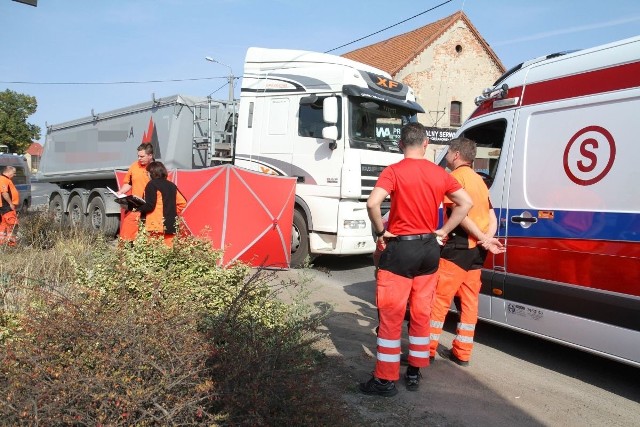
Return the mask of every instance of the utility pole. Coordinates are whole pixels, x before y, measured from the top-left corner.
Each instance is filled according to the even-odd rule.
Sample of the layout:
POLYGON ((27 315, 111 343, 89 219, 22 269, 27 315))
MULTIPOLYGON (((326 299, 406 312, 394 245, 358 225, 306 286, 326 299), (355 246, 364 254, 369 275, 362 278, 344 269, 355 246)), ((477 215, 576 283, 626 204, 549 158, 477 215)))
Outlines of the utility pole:
POLYGON ((232 67, 224 63, 218 61, 212 57, 206 55, 205 60, 210 62, 217 63, 226 67, 229 69, 228 81, 229 91, 228 98, 228 102, 232 107, 232 121, 231 142, 231 146, 232 158, 235 157, 235 139, 236 121, 235 123, 236 116, 236 112, 234 96, 234 84, 235 76, 234 78, 232 67))

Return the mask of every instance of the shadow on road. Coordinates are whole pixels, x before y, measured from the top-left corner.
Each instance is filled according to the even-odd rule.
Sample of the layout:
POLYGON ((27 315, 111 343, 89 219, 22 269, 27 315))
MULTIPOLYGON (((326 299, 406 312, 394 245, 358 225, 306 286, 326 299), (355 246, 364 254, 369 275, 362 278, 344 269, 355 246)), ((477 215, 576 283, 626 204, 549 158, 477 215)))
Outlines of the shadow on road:
MULTIPOLYGON (((424 377, 420 390, 416 392, 407 392, 401 380, 396 383, 400 392, 393 400, 397 410, 403 411, 402 425, 409 426, 442 425, 541 426, 542 422, 496 393, 486 385, 477 380, 465 369, 443 359, 436 359, 432 366, 422 369, 424 377)), ((377 313, 374 303, 374 284, 372 280, 345 285, 344 290, 350 297, 351 310, 341 310, 338 306, 331 317, 325 323, 329 337, 354 379, 352 400, 364 407, 382 412, 382 419, 386 416, 384 412, 389 405, 380 402, 380 398, 361 395, 356 390, 355 381, 365 381, 375 366, 376 340, 374 329, 377 325, 377 313)), ((408 346, 406 328, 403 330, 403 347, 405 354, 408 346)), ((446 327, 454 328, 450 319, 446 327)), ((406 368, 401 365, 401 376, 406 368)))
MULTIPOLYGON (((517 358, 586 383, 628 399, 640 403, 640 389, 637 382, 639 372, 638 368, 599 356, 499 326, 481 322, 476 331, 475 341, 503 352, 517 358)), ((450 332, 454 332, 456 325, 452 323, 450 332)), ((449 313, 453 317, 455 313, 449 313)))
POLYGON ((327 256, 325 255, 319 256, 312 261, 313 269, 321 271, 341 271, 352 270, 360 268, 369 267, 373 265, 372 256, 371 254, 364 255, 336 256, 327 256))

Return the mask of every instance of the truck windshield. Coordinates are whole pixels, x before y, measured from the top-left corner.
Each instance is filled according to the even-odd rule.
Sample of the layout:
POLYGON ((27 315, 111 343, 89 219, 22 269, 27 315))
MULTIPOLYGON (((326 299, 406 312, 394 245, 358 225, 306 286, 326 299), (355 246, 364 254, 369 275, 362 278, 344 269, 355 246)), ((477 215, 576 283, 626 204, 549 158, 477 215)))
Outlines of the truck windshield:
POLYGON ((401 153, 398 143, 402 126, 410 121, 415 114, 411 110, 363 97, 349 97, 349 126, 350 146, 353 148, 401 153))

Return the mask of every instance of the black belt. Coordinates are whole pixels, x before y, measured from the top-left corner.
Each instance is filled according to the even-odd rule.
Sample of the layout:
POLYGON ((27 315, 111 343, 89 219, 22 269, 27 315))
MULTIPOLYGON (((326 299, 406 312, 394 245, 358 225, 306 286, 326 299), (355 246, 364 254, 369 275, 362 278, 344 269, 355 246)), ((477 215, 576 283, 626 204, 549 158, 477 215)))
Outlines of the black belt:
POLYGON ((396 236, 391 239, 396 239, 400 241, 404 241, 423 240, 427 240, 435 237, 435 233, 425 233, 427 234, 407 235, 402 235, 396 236))

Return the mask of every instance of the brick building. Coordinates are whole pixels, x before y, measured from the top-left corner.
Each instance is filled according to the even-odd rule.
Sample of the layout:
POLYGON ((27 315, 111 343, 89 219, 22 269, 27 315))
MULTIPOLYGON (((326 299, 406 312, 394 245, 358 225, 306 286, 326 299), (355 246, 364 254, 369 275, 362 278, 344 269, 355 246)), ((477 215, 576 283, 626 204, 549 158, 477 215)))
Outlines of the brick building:
POLYGON ((40 160, 43 152, 43 147, 40 143, 36 142, 32 142, 32 143, 28 148, 25 154, 25 157, 30 168, 33 173, 37 172, 39 168, 40 164, 40 160))
POLYGON ((505 72, 505 68, 495 53, 462 11, 458 11, 452 15, 414 30, 374 44, 346 53, 344 57, 368 64, 388 72, 394 79, 409 85, 414 89, 418 102, 425 108, 425 113, 418 116, 420 122, 429 128, 429 135, 433 143, 443 142, 451 138, 454 132, 475 109, 474 99, 486 88, 490 86, 505 72))

